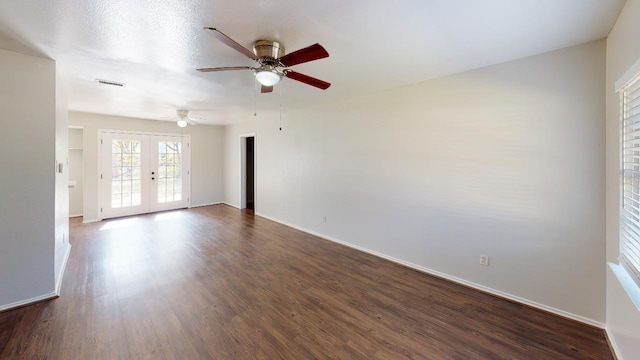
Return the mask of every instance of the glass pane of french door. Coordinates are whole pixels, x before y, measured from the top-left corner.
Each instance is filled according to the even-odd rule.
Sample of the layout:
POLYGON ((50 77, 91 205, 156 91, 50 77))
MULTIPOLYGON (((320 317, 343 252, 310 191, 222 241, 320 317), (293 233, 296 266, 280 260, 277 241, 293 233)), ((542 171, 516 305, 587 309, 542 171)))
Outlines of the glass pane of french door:
POLYGON ((162 203, 176 201, 180 201, 182 198, 181 175, 181 154, 182 156, 181 142, 173 141, 158 141, 158 178, 157 199, 158 203, 162 203))
POLYGON ((142 163, 141 159, 142 153, 142 142, 138 140, 122 139, 111 139, 112 150, 111 195, 111 208, 118 208, 142 205, 142 163))
POLYGON ((188 177, 189 152, 187 139, 181 136, 167 136, 155 135, 151 137, 152 148, 152 171, 156 170, 157 176, 156 180, 151 182, 151 201, 152 211, 166 210, 188 206, 188 177))
POLYGON ((149 207, 148 162, 148 137, 142 135, 119 133, 101 133, 101 142, 102 169, 101 174, 101 217, 105 218, 130 215, 148 212, 149 207))

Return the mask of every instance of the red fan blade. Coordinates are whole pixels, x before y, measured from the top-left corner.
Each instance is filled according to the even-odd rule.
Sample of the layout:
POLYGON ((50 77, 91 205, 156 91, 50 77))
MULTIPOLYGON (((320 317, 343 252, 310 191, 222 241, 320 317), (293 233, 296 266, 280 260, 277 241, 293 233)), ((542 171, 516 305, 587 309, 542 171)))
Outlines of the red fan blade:
POLYGON ((202 68, 196 69, 197 71, 204 72, 215 72, 220 71, 241 70, 253 70, 253 68, 248 66, 235 66, 233 67, 222 67, 206 68, 202 68))
POLYGON ((288 78, 319 88, 325 90, 331 86, 331 84, 327 82, 306 75, 290 70, 285 70, 284 74, 288 78))
POLYGON ((310 46, 296 51, 288 54, 278 59, 282 65, 287 67, 295 65, 328 57, 329 55, 327 51, 319 44, 315 44, 310 46))
POLYGON ((262 85, 261 88, 261 93, 271 93, 273 90, 273 86, 266 86, 262 85))
POLYGON ((255 54, 238 43, 220 31, 214 28, 210 27, 203 27, 207 32, 215 37, 220 41, 224 43, 237 51, 254 60, 258 60, 255 54))

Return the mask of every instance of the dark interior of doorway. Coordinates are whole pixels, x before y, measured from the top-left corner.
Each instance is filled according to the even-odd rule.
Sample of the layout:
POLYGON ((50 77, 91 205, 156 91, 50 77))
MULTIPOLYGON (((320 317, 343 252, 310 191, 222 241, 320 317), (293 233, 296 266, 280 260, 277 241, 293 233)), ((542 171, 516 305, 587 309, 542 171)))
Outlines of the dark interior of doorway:
POLYGON ((254 137, 247 137, 246 140, 246 199, 246 208, 251 210, 255 210, 255 203, 254 184, 255 180, 254 167, 254 160, 255 156, 254 151, 254 137))

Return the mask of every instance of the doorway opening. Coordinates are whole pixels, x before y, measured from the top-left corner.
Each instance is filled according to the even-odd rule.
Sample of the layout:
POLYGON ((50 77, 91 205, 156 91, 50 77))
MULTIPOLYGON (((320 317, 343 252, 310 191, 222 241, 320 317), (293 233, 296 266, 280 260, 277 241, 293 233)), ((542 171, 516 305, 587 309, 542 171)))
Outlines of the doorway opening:
POLYGON ((69 192, 69 217, 83 217, 84 211, 84 157, 83 153, 84 149, 83 132, 83 128, 75 126, 68 126, 68 158, 69 180, 68 184, 69 192))
POLYGON ((246 162, 247 166, 246 195, 247 199, 246 204, 247 209, 255 210, 254 193, 254 137, 248 137, 246 140, 246 162))
POLYGON ((240 177, 241 181, 240 186, 240 209, 247 209, 255 211, 256 207, 256 157, 255 134, 246 134, 240 136, 240 150, 241 172, 240 177))

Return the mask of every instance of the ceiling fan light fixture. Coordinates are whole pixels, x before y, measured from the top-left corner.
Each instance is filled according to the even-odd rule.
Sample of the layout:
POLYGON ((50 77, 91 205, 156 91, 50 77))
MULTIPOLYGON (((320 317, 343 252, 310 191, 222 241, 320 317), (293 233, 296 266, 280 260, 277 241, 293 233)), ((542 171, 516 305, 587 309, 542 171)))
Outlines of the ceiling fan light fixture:
POLYGON ((181 119, 177 121, 177 126, 182 128, 186 127, 188 123, 187 122, 186 120, 182 119, 181 119))
POLYGON ((255 78, 261 85, 266 86, 273 86, 279 83, 282 77, 282 75, 275 71, 269 70, 259 70, 255 72, 255 78))
POLYGON ((260 66, 256 68, 248 66, 235 66, 204 68, 195 69, 201 72, 213 72, 235 70, 253 70, 256 81, 262 85, 261 93, 269 93, 273 91, 273 86, 277 84, 285 77, 324 90, 330 87, 330 83, 287 69, 292 66, 317 60, 329 57, 329 53, 318 43, 312 45, 292 52, 285 55, 284 49, 279 42, 267 40, 258 40, 254 43, 253 52, 243 46, 216 28, 210 27, 204 27, 204 29, 220 41, 250 59, 256 61, 260 66))

